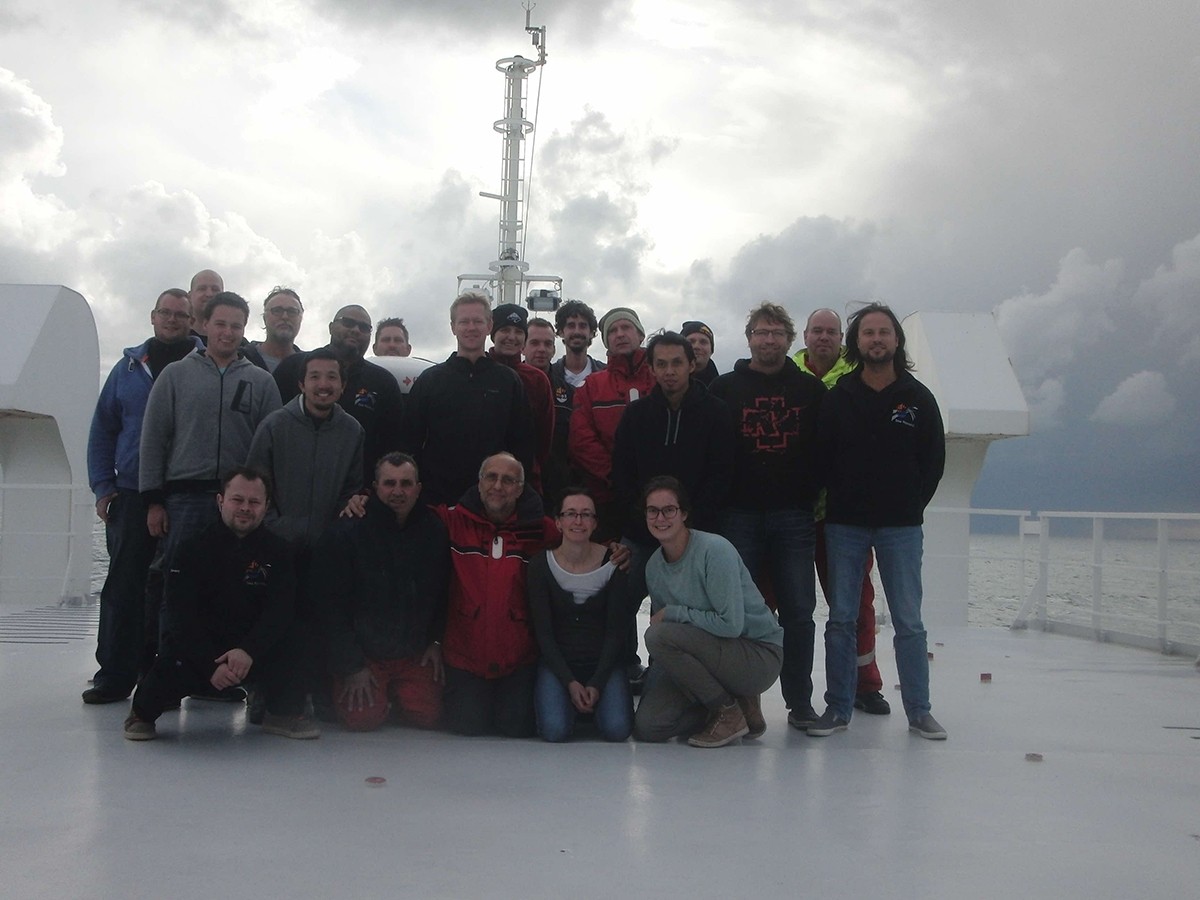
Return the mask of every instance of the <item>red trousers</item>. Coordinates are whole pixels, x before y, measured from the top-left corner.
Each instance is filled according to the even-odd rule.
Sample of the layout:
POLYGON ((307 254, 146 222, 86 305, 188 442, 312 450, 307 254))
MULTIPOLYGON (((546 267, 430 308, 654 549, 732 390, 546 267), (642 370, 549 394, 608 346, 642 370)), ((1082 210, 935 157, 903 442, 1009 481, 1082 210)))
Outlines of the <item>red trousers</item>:
MULTIPOLYGON (((868 554, 862 585, 856 635, 857 641, 858 673, 857 694, 868 694, 883 690, 882 678, 875 660, 876 636, 876 625, 874 605, 875 592, 870 575, 873 565, 873 554, 868 554)), ((824 525, 823 521, 817 521, 816 526, 815 560, 818 579, 823 591, 828 599, 828 574, 824 525)))
POLYGON ((387 719, 390 705, 398 711, 403 721, 424 728, 434 728, 439 724, 442 710, 442 685, 434 680, 432 666, 422 666, 417 657, 393 660, 368 660, 367 666, 377 683, 373 704, 361 709, 351 709, 341 697, 345 680, 334 678, 334 696, 336 712, 341 723, 346 729, 354 731, 370 731, 379 728, 387 719))

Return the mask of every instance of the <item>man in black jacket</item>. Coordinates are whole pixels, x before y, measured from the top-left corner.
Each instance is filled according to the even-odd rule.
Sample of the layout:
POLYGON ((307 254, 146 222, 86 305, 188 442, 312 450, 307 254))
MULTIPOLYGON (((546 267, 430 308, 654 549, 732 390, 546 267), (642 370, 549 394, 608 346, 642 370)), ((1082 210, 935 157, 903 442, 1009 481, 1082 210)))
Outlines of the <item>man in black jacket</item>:
POLYGON ((890 308, 874 302, 853 314, 846 330, 847 360, 856 368, 829 389, 818 420, 819 456, 827 487, 825 527, 831 595, 826 635, 827 710, 806 732, 817 738, 847 729, 852 713, 857 682, 856 631, 861 580, 868 553, 873 547, 895 630, 894 644, 902 698, 911 731, 926 739, 946 739, 946 733, 930 713, 927 637, 921 618, 922 513, 936 491, 945 465, 945 438, 941 415, 932 393, 910 374, 902 326, 890 308))
POLYGON ((367 500, 365 517, 339 520, 324 536, 314 557, 315 593, 328 640, 328 661, 334 680, 335 710, 339 720, 350 730, 365 731, 377 729, 388 718, 389 698, 405 720, 420 727, 435 728, 441 716, 444 677, 440 642, 445 626, 449 569, 449 544, 445 525, 420 502, 421 485, 416 464, 409 455, 392 451, 377 462, 373 493, 367 500))
POLYGON ((164 710, 176 706, 182 697, 208 687, 219 691, 249 683, 261 685, 266 695, 267 713, 262 725, 265 732, 298 739, 319 738, 319 729, 303 715, 304 696, 294 675, 295 643, 292 625, 295 583, 292 555, 286 542, 260 527, 269 503, 270 488, 266 477, 256 470, 240 466, 225 476, 217 501, 221 520, 184 543, 167 581, 168 625, 163 645, 154 665, 138 687, 123 729, 126 739, 142 741, 156 738, 155 722, 164 710))
POLYGON ((721 532, 736 547, 759 588, 774 596, 784 636, 784 658, 780 681, 791 726, 803 729, 817 718, 812 706, 812 672, 815 632, 813 616, 815 601, 813 509, 819 482, 815 467, 817 416, 825 389, 819 379, 801 371, 787 354, 797 333, 789 313, 778 304, 764 303, 750 312, 745 329, 751 358, 738 360, 733 371, 715 379, 710 392, 726 402, 737 438, 733 483, 722 517, 721 532))

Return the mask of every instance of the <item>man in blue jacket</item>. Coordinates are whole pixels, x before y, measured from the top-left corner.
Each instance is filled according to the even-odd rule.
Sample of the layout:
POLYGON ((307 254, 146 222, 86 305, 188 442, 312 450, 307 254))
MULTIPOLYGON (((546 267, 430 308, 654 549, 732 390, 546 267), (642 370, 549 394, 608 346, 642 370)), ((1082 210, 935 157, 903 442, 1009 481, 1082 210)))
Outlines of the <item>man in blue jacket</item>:
POLYGON ((146 508, 138 491, 139 445, 145 408, 152 385, 165 366, 180 359, 202 344, 188 334, 194 317, 187 292, 173 287, 160 295, 150 316, 154 335, 138 346, 126 348, 107 378, 96 405, 88 443, 89 482, 96 498, 96 513, 105 524, 109 569, 100 597, 100 618, 96 656, 99 667, 91 686, 81 694, 84 703, 99 704, 121 701, 128 697, 148 659, 144 659, 145 581, 156 543, 146 528, 146 508))
POLYGON ((847 728, 853 711, 857 679, 856 633, 862 575, 868 554, 873 548, 895 629, 894 645, 902 699, 911 731, 928 740, 946 739, 946 733, 931 714, 926 632, 921 620, 922 513, 933 497, 945 467, 945 439, 942 419, 933 393, 910 374, 902 325, 890 308, 874 302, 852 315, 846 331, 847 360, 855 367, 828 391, 818 419, 818 453, 827 488, 825 528, 831 596, 826 635, 826 712, 806 730, 809 736, 822 737, 847 728))

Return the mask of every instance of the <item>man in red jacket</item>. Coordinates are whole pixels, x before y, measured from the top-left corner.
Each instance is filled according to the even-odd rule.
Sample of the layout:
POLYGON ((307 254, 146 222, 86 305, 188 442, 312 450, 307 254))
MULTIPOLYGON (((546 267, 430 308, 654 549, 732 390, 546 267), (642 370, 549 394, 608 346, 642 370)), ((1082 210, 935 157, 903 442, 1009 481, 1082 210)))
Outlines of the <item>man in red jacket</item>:
POLYGON ((524 468, 509 452, 486 457, 480 469, 478 485, 469 488, 457 505, 432 507, 448 528, 451 551, 451 569, 448 612, 444 642, 445 686, 443 720, 450 731, 466 735, 496 733, 510 737, 533 736, 535 728, 533 702, 537 649, 530 621, 526 593, 526 573, 530 559, 558 537, 552 520, 544 517, 540 498, 525 482, 524 468))
POLYGON ((618 307, 607 312, 600 321, 601 338, 608 351, 607 369, 591 374, 575 392, 569 439, 569 460, 584 473, 595 498, 600 518, 599 539, 615 538, 619 535, 621 523, 620 513, 615 507, 612 485, 612 459, 617 427, 628 405, 637 399, 648 396, 656 382, 642 345, 645 333, 637 313, 628 308, 618 307))

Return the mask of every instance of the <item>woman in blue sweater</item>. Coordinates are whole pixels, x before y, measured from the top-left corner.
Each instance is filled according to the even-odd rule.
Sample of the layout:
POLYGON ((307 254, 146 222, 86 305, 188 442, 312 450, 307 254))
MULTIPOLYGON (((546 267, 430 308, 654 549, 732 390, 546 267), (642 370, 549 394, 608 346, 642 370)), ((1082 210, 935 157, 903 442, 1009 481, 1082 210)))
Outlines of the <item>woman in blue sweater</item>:
POLYGON ((536 556, 530 564, 527 582, 529 605, 540 653, 535 686, 535 709, 538 731, 546 741, 561 742, 570 738, 578 713, 592 714, 598 731, 608 741, 623 742, 632 731, 632 703, 623 667, 618 664, 627 625, 627 578, 608 558, 608 548, 590 540, 597 527, 595 502, 584 488, 567 488, 556 510, 555 522, 563 537, 559 547, 536 556))
POLYGON ((721 536, 688 528, 689 500, 684 487, 673 476, 651 478, 642 492, 647 528, 661 546, 651 557, 645 570, 653 614, 644 640, 652 661, 635 719, 635 736, 642 741, 661 741, 688 733, 691 746, 708 748, 726 746, 744 736, 758 738, 766 729, 758 696, 776 682, 781 668, 783 631, 754 584, 735 547, 721 536))

